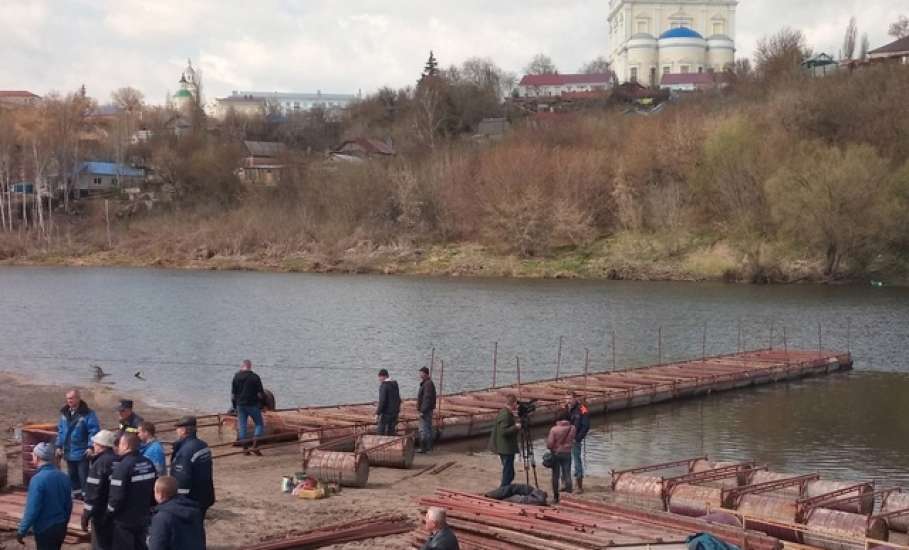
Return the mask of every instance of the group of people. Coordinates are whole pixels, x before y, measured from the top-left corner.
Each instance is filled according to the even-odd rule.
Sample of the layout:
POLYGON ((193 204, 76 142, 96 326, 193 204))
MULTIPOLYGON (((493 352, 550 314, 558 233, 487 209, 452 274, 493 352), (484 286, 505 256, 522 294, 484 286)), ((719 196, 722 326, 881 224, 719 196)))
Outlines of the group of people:
MULTIPOLYGON (((433 418, 436 407, 437 397, 435 385, 432 379, 430 370, 426 366, 419 369, 420 384, 415 404, 419 414, 419 435, 420 447, 417 452, 426 453, 431 451, 434 442, 435 434, 433 424, 433 418)), ((398 383, 390 378, 389 372, 385 369, 381 369, 378 374, 379 386, 379 397, 376 410, 377 426, 377 434, 390 436, 396 434, 401 405, 401 399, 398 383)))
MULTIPOLYGON (((557 503, 560 497, 560 492, 583 492, 584 469, 583 464, 583 445, 590 428, 590 413, 585 401, 574 392, 568 392, 565 405, 557 412, 555 424, 551 428, 547 436, 546 443, 551 454, 552 482, 552 500, 557 503), (574 486, 572 482, 572 462, 574 471, 574 486)), ((501 487, 509 486, 514 480, 515 474, 514 460, 519 451, 519 435, 522 428, 522 420, 518 414, 518 399, 513 393, 506 398, 506 406, 501 409, 496 418, 490 438, 490 447, 500 458, 502 466, 501 487)))
POLYGON ((83 501, 82 528, 91 531, 93 550, 203 550, 205 546, 204 520, 207 510, 215 501, 211 450, 196 434, 197 422, 194 416, 185 416, 175 423, 176 438, 168 466, 162 443, 156 439, 156 426, 133 412, 133 401, 121 400, 117 408, 119 419, 116 430, 101 429, 97 414, 82 400, 78 389, 66 393, 66 403, 61 410, 56 441, 37 444, 33 449, 32 458, 37 469, 29 484, 25 511, 17 532, 17 540, 21 543, 32 532, 38 550, 59 550, 63 543, 75 499, 83 501), (60 458, 66 461, 66 474, 57 467, 60 458))

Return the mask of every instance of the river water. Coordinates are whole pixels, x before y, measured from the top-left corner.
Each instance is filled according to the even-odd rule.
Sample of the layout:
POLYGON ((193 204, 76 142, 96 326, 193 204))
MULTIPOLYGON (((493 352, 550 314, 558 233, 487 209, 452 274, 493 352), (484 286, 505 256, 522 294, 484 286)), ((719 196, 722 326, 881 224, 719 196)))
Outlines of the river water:
POLYGON ((438 361, 444 361, 444 393, 487 387, 492 383, 494 352, 499 384, 514 381, 516 357, 520 359, 522 379, 527 381, 564 372, 582 372, 588 351, 591 372, 771 345, 813 349, 851 350, 856 360, 854 373, 641 408, 597 419, 586 449, 593 472, 705 454, 728 459, 752 458, 781 471, 805 473, 817 470, 843 480, 863 478, 909 484, 909 289, 857 287, 795 286, 768 287, 718 284, 455 279, 116 269, 4 268, 0 272, 0 355, 8 371, 28 374, 38 381, 90 384, 93 364, 111 374, 104 380, 124 396, 139 396, 158 403, 212 412, 227 409, 229 382, 241 359, 250 358, 282 406, 369 401, 376 397, 376 370, 388 368, 407 396, 417 391, 416 369, 428 364, 433 348, 438 361), (562 336, 562 361, 556 360, 562 336))

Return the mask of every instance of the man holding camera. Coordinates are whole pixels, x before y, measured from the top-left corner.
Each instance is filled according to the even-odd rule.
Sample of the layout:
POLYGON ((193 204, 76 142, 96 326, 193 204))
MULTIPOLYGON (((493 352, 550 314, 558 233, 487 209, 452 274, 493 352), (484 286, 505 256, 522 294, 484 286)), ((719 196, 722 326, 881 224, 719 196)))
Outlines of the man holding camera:
POLYGON ((514 462, 515 456, 518 452, 518 435, 522 424, 515 418, 518 406, 518 401, 516 395, 510 394, 506 400, 506 406, 501 409, 496 418, 490 438, 490 447, 493 452, 499 455, 502 465, 501 487, 508 486, 513 482, 515 475, 514 462))

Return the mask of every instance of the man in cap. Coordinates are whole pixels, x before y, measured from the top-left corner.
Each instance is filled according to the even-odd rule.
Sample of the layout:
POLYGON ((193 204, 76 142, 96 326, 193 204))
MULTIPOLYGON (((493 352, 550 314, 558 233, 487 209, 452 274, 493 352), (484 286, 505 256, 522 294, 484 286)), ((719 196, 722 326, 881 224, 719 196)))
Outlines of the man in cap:
POLYGON ((186 495, 178 495, 177 490, 177 480, 169 476, 165 476, 158 479, 155 485, 155 498, 158 504, 153 513, 149 535, 149 550, 204 550, 204 536, 202 515, 197 503, 186 495))
POLYGON ((125 433, 120 436, 118 446, 119 461, 114 466, 111 475, 107 511, 112 522, 112 547, 116 550, 146 550, 147 533, 152 507, 154 503, 154 487, 156 476, 154 464, 139 453, 139 439, 135 433, 125 433))
POLYGON ((121 433, 128 433, 137 434, 140 425, 144 419, 133 411, 134 404, 132 400, 125 399, 121 399, 116 409, 118 413, 118 428, 121 433))
POLYGON ((395 435, 397 431, 397 425, 401 402, 399 388, 397 382, 391 379, 387 370, 383 368, 378 372, 378 379, 380 384, 379 397, 376 413, 377 417, 377 431, 378 435, 395 435))
POLYGON ((215 501, 215 495, 213 481, 213 467, 211 451, 206 442, 196 437, 197 421, 195 416, 184 416, 175 425, 178 439, 173 446, 170 475, 176 478, 178 486, 178 494, 187 496, 196 502, 201 510, 203 522, 208 509, 215 501))
POLYGON ((84 509, 81 520, 82 529, 86 530, 91 522, 92 542, 92 550, 113 550, 112 542, 113 528, 107 509, 111 482, 111 476, 115 463, 118 459, 114 449, 117 444, 117 434, 109 430, 102 430, 93 437, 93 456, 91 463, 86 485, 84 509))
MULTIPOLYGON (((251 361, 247 359, 242 362, 241 369, 234 376, 231 390, 232 404, 237 414, 237 424, 238 440, 243 442, 243 448, 249 448, 250 444, 245 441, 247 437, 248 419, 252 418, 254 425, 254 442, 252 446, 256 445, 255 441, 264 434, 264 423, 261 411, 261 405, 264 395, 264 389, 260 378, 257 373, 253 372, 251 361)), ((260 455, 259 451, 253 451, 260 455)))
POLYGON ((446 511, 442 508, 433 507, 428 509, 424 522, 425 529, 431 534, 420 550, 459 550, 459 544, 454 533, 447 524, 446 511))
POLYGON ((420 418, 420 438, 421 448, 419 452, 424 453, 428 453, 432 448, 434 436, 432 422, 437 398, 436 389, 427 367, 422 367, 419 371, 421 380, 416 403, 420 418))
POLYGON ((26 506, 17 531, 17 542, 25 545, 24 538, 31 530, 34 534, 37 550, 61 550, 72 508, 71 482, 68 476, 59 470, 53 463, 55 459, 55 450, 54 445, 42 442, 34 447, 32 455, 33 462, 37 468, 37 472, 29 482, 26 506))
POLYGON ((138 436, 141 442, 140 449, 140 453, 151 460, 155 465, 158 476, 162 476, 166 474, 166 456, 162 443, 156 439, 156 427, 153 422, 145 421, 140 424, 138 432, 138 436))
POLYGON ((57 455, 65 459, 72 487, 73 498, 82 498, 85 482, 88 475, 91 439, 100 429, 98 417, 81 398, 79 390, 71 389, 66 394, 66 404, 61 408, 58 426, 56 443, 57 455))

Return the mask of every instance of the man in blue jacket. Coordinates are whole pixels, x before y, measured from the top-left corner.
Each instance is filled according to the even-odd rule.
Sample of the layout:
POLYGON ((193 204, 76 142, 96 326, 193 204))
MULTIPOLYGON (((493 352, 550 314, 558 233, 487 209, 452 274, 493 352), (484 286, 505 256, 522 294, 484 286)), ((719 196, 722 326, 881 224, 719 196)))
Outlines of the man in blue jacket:
POLYGON ((47 443, 40 443, 33 448, 33 462, 39 468, 29 484, 25 510, 17 532, 17 541, 24 545, 24 538, 30 531, 34 532, 37 550, 60 550, 64 540, 72 509, 71 483, 69 477, 63 473, 52 463, 55 458, 55 448, 47 443))
POLYGON ((65 458, 72 487, 72 498, 81 499, 88 473, 90 456, 91 440, 100 429, 98 417, 81 398, 79 390, 71 389, 66 395, 66 404, 61 408, 56 443, 57 455, 65 458))
POLYGON ((574 391, 568 393, 568 402, 570 418, 570 423, 574 426, 576 431, 575 440, 572 447, 572 454, 574 465, 574 476, 576 488, 575 492, 578 494, 583 494, 583 479, 584 475, 583 458, 583 447, 584 441, 590 429, 590 411, 583 399, 579 397, 574 391))
POLYGON ((155 498, 158 503, 157 507, 153 509, 149 538, 149 550, 204 550, 203 520, 198 504, 187 496, 177 494, 178 486, 176 478, 165 476, 158 479, 155 485, 155 498))
POLYGON ((152 461, 155 466, 158 476, 162 476, 166 474, 166 456, 162 443, 156 439, 156 427, 154 423, 148 421, 144 421, 139 425, 138 436, 141 442, 140 449, 140 453, 147 458, 152 461))

